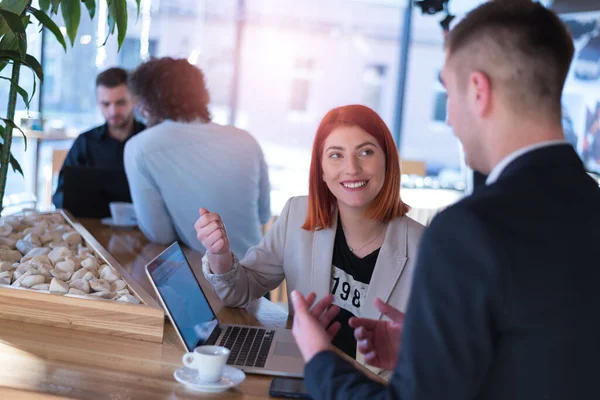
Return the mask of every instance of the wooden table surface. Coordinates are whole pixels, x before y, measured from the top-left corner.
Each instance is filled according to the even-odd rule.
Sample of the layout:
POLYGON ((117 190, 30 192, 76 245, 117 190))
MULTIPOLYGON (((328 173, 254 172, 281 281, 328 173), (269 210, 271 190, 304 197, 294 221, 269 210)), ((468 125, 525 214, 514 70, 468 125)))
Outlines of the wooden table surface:
MULTIPOLYGON (((182 399, 199 397, 225 399, 267 399, 271 377, 249 375, 240 386, 219 394, 206 394, 189 391, 173 378, 174 371, 182 365, 181 360, 184 349, 170 323, 165 324, 164 342, 160 344, 32 324, 0 320, 0 399, 38 399, 65 398, 125 400, 123 399, 182 399)), ((138 230, 120 230, 106 227, 97 220, 79 220, 149 294, 154 294, 144 270, 145 265, 166 247, 150 244, 138 230)), ((228 323, 282 327, 288 323, 287 313, 266 299, 260 299, 246 309, 234 309, 223 307, 202 275, 200 257, 196 252, 185 252, 220 321, 228 323)))

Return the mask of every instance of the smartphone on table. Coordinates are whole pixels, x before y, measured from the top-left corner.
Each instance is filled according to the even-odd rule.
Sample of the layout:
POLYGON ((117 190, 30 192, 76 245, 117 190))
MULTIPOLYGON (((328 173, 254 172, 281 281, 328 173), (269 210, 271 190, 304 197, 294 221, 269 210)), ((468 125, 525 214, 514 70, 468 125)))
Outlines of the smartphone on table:
POLYGON ((289 398, 300 399, 311 399, 307 392, 305 388, 303 379, 297 378, 275 377, 271 382, 269 390, 269 395, 273 397, 289 398))

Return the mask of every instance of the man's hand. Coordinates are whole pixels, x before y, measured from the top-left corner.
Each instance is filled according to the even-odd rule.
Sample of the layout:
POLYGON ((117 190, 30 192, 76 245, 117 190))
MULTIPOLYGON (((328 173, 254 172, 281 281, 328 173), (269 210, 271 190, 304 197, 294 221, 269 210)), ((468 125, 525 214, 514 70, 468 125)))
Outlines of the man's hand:
POLYGON ((392 321, 387 321, 353 317, 349 321, 349 325, 355 329, 354 334, 358 344, 358 349, 364 356, 366 363, 375 367, 390 370, 394 370, 401 342, 401 338, 404 322, 404 314, 395 308, 385 303, 378 298, 375 302, 376 308, 385 315, 389 317, 392 321))
POLYGON ((316 293, 311 293, 305 298, 297 291, 292 291, 292 303, 294 310, 294 316, 292 332, 295 338, 304 359, 307 363, 319 352, 330 349, 331 345, 331 340, 337 333, 341 326, 338 322, 330 324, 340 310, 337 306, 330 307, 333 301, 333 296, 329 295, 324 298, 315 305, 312 310, 310 308, 316 299, 316 293))

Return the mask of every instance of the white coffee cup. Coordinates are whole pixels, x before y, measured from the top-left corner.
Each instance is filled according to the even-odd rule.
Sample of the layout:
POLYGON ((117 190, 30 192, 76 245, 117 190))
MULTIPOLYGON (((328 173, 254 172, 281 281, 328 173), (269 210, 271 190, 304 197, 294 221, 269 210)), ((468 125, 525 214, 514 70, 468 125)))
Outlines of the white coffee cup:
POLYGON ((230 353, 230 350, 225 347, 209 345, 197 347, 193 352, 189 352, 184 355, 182 361, 186 367, 197 370, 200 380, 207 382, 216 382, 222 377, 224 368, 230 353))
POLYGON ((109 205, 112 219, 113 223, 118 225, 122 225, 131 224, 136 222, 136 216, 134 207, 132 203, 122 202, 111 202, 109 205))

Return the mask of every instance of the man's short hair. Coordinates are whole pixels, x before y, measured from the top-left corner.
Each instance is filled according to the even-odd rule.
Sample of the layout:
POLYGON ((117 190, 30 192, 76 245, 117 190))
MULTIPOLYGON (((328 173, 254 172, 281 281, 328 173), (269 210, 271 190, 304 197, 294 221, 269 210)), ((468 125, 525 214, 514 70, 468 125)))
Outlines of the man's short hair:
POLYGON ((487 74, 495 90, 501 91, 513 108, 526 111, 541 110, 554 113, 560 118, 562 92, 574 53, 573 40, 565 25, 556 14, 539 3, 528 0, 492 0, 474 9, 455 27, 451 30, 446 40, 445 47, 452 62, 456 62, 456 69, 459 83, 464 89, 468 77, 472 71, 479 71, 487 74))
POLYGON ((101 86, 109 88, 113 88, 122 85, 126 85, 128 80, 128 72, 122 68, 114 67, 106 70, 99 74, 96 79, 96 87, 101 86))

